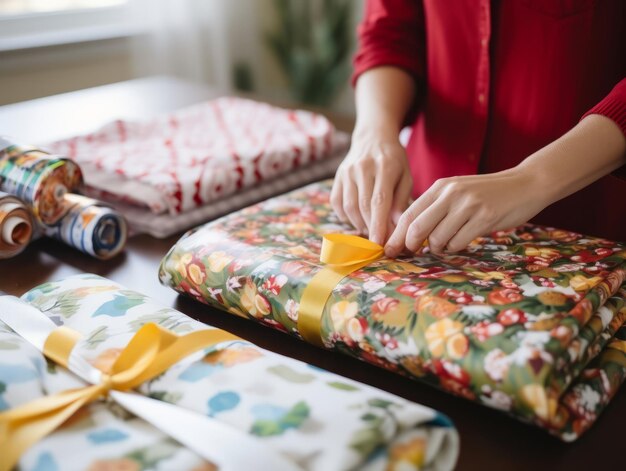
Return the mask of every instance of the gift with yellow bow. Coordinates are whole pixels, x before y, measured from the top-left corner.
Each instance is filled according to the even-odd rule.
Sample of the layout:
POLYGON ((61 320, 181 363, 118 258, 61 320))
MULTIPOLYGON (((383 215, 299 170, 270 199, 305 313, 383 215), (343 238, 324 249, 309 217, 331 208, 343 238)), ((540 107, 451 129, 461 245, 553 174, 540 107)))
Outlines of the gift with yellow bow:
POLYGON ((148 298, 95 275, 82 275, 38 286, 20 298, 0 296, 0 471, 18 465, 21 470, 61 469, 118 470, 168 469, 201 471, 258 469, 289 470, 368 469, 453 469, 458 453, 458 436, 448 420, 436 412, 398 397, 262 349, 221 330, 208 327, 172 309, 161 307, 148 298))
POLYGON ((626 245, 562 230, 530 225, 491 234, 473 241, 466 250, 455 254, 433 255, 425 247, 419 253, 392 260, 383 257, 383 248, 356 235, 352 228, 340 223, 330 208, 329 197, 332 182, 326 181, 262 202, 190 231, 173 247, 161 263, 161 282, 194 299, 299 337, 315 345, 340 352, 436 386, 454 394, 506 412, 522 420, 536 424, 567 441, 575 440, 594 422, 626 377, 626 307, 626 245))

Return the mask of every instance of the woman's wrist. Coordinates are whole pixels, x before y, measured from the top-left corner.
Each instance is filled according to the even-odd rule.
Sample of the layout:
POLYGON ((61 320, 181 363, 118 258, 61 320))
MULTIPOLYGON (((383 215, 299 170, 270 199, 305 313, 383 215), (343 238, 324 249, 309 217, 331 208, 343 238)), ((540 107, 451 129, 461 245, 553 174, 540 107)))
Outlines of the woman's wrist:
POLYGON ((526 178, 529 184, 529 191, 537 192, 545 201, 546 206, 555 202, 577 191, 614 170, 625 163, 625 143, 623 135, 615 123, 603 116, 591 115, 584 119, 565 135, 531 155, 514 168, 516 173, 526 178))
POLYGON ((375 139, 381 142, 397 142, 399 139, 400 128, 389 123, 389 120, 379 120, 357 121, 352 134, 353 140, 375 139))
POLYGON ((558 179, 537 167, 534 162, 530 163, 522 162, 516 166, 503 172, 512 179, 512 184, 511 189, 518 189, 522 191, 524 195, 527 195, 528 200, 532 200, 532 204, 544 208, 560 199, 558 195, 560 190, 556 184, 558 179))

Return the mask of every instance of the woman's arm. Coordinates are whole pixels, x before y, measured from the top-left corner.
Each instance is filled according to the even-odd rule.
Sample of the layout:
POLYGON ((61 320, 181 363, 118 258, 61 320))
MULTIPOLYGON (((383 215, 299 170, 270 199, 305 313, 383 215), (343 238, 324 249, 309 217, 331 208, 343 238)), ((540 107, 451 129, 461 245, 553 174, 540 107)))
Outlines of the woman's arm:
POLYGON ((601 115, 591 114, 582 119, 574 128, 557 140, 528 157, 514 168, 492 174, 446 178, 439 180, 413 203, 400 219, 385 247, 385 254, 390 257, 396 257, 405 247, 414 253, 427 238, 431 249, 436 254, 446 249, 452 252, 463 249, 475 238, 495 230, 508 229, 526 222, 547 206, 577 191, 626 164, 626 137, 620 128, 613 120, 601 115))
POLYGON ((369 232, 370 240, 383 244, 392 226, 391 216, 395 224, 408 205, 412 184, 406 153, 399 141, 399 133, 405 117, 413 101, 415 90, 415 78, 400 68, 384 66, 368 70, 359 77, 356 87, 357 118, 350 150, 337 172, 331 195, 332 206, 342 221, 350 223, 362 233, 369 232))

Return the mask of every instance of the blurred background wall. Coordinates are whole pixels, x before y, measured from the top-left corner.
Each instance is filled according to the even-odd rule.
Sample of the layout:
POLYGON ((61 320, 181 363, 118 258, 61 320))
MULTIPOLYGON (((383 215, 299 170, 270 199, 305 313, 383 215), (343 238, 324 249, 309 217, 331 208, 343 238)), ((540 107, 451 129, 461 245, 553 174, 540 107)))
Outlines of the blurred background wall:
POLYGON ((246 91, 259 98, 287 104, 305 103, 343 113, 351 113, 353 109, 352 93, 348 84, 351 58, 356 44, 356 25, 362 13, 362 0, 0 0, 0 105, 150 75, 165 74, 215 86, 227 92, 246 91))

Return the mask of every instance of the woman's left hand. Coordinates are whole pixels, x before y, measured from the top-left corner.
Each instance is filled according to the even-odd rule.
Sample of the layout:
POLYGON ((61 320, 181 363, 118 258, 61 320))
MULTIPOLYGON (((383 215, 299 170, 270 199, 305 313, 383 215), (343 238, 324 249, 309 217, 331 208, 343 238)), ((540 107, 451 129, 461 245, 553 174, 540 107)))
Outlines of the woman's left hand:
POLYGON ((385 254, 389 257, 397 257, 405 248, 415 253, 427 239, 432 253, 440 253, 445 249, 451 252, 462 250, 475 238, 496 230, 512 228, 526 222, 542 210, 551 202, 546 190, 541 191, 532 175, 518 167, 497 173, 446 178, 437 181, 404 212, 385 246, 385 254))

